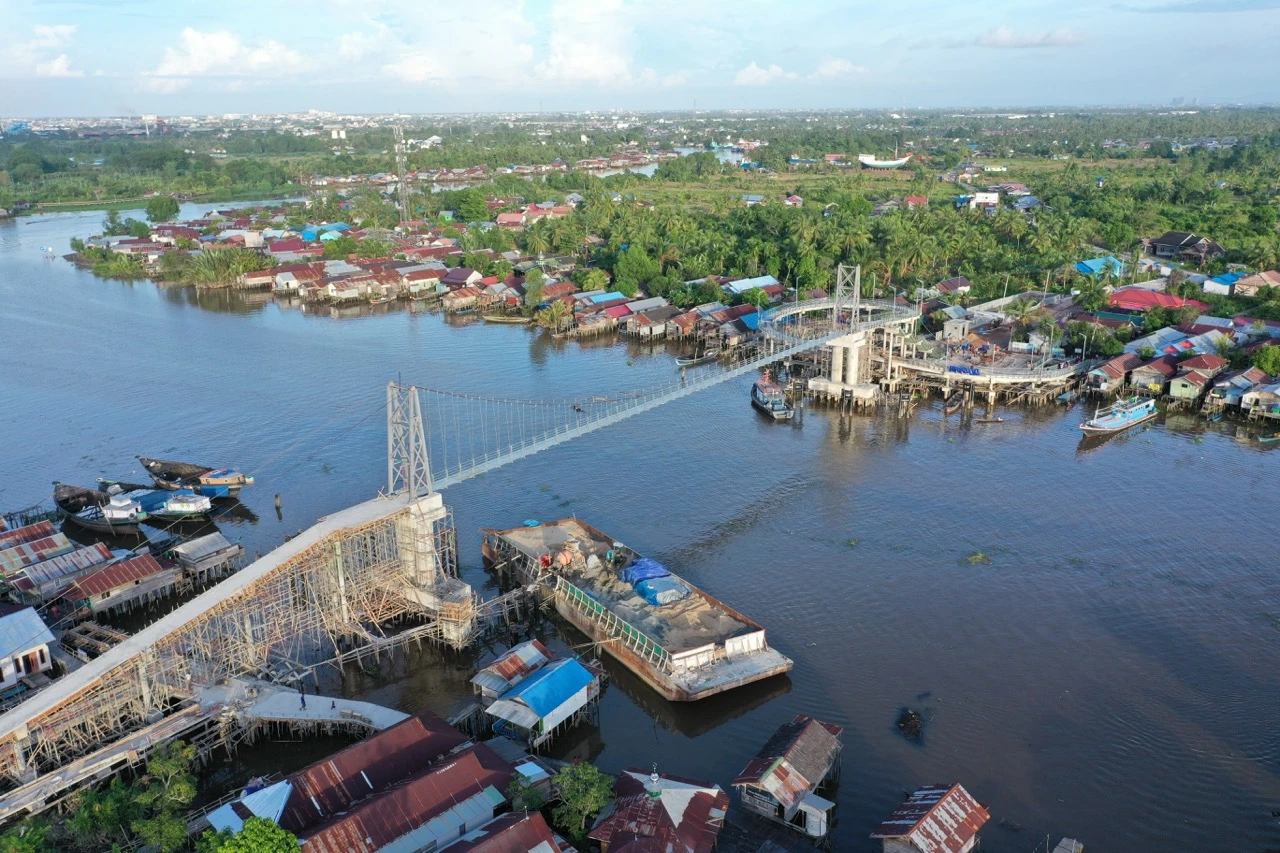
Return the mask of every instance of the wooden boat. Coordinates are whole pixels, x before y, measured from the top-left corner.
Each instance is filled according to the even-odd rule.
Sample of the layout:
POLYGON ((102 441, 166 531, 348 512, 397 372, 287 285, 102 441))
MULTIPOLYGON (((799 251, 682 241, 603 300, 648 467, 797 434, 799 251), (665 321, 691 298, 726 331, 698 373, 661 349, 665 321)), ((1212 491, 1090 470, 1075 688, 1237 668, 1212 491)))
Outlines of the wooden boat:
POLYGON ((858 162, 863 166, 868 168, 895 169, 904 165, 912 158, 913 154, 909 154, 902 158, 891 160, 882 160, 871 154, 859 154, 857 158, 858 162))
POLYGON ((976 423, 987 424, 994 424, 1003 423, 1004 421, 1003 417, 998 416, 996 417, 983 417, 974 419, 976 423))
POLYGON ((964 400, 964 396, 962 392, 957 391, 952 393, 944 402, 943 409, 944 415, 949 415, 958 411, 962 408, 964 400))
POLYGON ((1110 406, 1096 410, 1095 416, 1080 425, 1080 429, 1088 435, 1100 435, 1118 432, 1154 418, 1158 415, 1155 401, 1149 398, 1131 397, 1117 402, 1110 406))
POLYGON ((1216 423, 1222 420, 1224 415, 1222 411, 1215 411, 1208 416, 1208 421, 1212 423, 1216 423))
POLYGON ((751 404, 760 411, 776 420, 790 419, 793 414, 793 409, 786 401, 781 387, 771 379, 769 371, 765 370, 760 379, 753 383, 751 394, 751 404))
POLYGON ((708 349, 699 355, 696 351, 676 358, 676 364, 680 367, 684 367, 695 366, 711 362, 717 359, 719 355, 719 349, 708 349))
POLYGON ((388 295, 384 295, 379 297, 372 297, 369 301, 371 305, 378 305, 391 303, 396 297, 388 295))
POLYGON ((110 535, 139 536, 139 522, 147 520, 147 513, 142 509, 140 504, 121 495, 109 495, 98 490, 54 482, 53 500, 65 522, 93 532, 110 535))
POLYGON ((210 497, 235 497, 243 487, 254 484, 253 478, 231 468, 215 468, 189 463, 138 456, 139 460, 160 488, 171 490, 190 488, 196 493, 210 497))
POLYGON ((1280 432, 1267 436, 1258 436, 1256 440, 1260 443, 1265 444, 1280 442, 1280 432))
POLYGON ((483 315, 483 320, 486 322, 504 324, 523 325, 528 324, 533 322, 533 318, 514 315, 483 315))

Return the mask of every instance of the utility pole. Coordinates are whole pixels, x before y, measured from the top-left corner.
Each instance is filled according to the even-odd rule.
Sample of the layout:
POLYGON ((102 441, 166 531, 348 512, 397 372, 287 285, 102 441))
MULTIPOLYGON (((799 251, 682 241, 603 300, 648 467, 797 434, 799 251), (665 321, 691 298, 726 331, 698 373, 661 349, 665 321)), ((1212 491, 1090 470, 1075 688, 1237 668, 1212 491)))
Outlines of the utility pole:
POLYGON ((407 145, 405 141, 402 124, 395 124, 394 129, 396 167, 398 179, 398 204, 401 224, 406 223, 410 218, 407 155, 407 145))

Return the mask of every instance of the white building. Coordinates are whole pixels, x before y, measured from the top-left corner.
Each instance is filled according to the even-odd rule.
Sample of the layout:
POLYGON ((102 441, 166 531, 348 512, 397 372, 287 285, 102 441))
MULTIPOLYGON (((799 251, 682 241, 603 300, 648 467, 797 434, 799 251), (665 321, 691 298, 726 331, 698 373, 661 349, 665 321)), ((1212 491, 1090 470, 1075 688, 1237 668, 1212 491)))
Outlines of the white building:
POLYGON ((54 643, 54 638, 45 623, 32 607, 26 607, 0 616, 0 692, 10 690, 18 684, 19 678, 43 672, 51 667, 49 644, 54 643))

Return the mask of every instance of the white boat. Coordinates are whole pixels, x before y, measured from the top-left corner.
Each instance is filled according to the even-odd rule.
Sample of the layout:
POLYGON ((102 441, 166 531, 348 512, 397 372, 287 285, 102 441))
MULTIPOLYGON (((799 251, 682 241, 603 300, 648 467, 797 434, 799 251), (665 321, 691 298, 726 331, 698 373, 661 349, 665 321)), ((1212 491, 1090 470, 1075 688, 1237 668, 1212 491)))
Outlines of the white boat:
POLYGON ((789 419, 793 414, 793 409, 786 401, 781 387, 771 379, 767 369, 760 379, 753 384, 751 392, 751 402, 753 406, 776 420, 789 419))
POLYGON ((1118 432, 1156 417, 1158 413, 1155 401, 1149 398, 1131 397, 1117 402, 1110 406, 1098 409, 1093 417, 1080 425, 1080 429, 1088 435, 1098 435, 1118 432))
POLYGON ((913 154, 909 154, 899 159, 889 160, 882 160, 871 154, 860 154, 857 159, 861 165, 868 168, 895 169, 904 165, 912 158, 913 154))

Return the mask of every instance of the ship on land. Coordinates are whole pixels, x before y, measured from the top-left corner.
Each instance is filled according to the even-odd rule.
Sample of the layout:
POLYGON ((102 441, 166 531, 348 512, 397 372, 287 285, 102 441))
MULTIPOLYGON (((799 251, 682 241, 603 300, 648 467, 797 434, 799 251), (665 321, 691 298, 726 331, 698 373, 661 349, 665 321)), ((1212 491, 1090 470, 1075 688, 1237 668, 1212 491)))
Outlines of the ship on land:
POLYGON ((793 661, 768 646, 765 629, 744 615, 584 521, 568 518, 544 523, 530 522, 515 528, 482 530, 485 563, 519 584, 538 587, 542 595, 553 600, 557 612, 665 698, 674 702, 691 702, 788 672, 793 661))
POLYGON ((857 159, 861 165, 868 168, 895 169, 904 165, 912 158, 913 154, 909 154, 904 157, 896 159, 888 160, 879 159, 876 155, 870 154, 859 154, 857 159))

